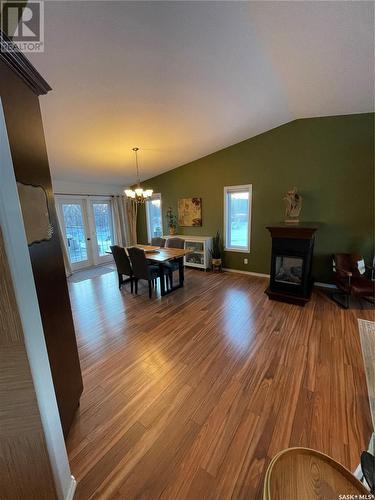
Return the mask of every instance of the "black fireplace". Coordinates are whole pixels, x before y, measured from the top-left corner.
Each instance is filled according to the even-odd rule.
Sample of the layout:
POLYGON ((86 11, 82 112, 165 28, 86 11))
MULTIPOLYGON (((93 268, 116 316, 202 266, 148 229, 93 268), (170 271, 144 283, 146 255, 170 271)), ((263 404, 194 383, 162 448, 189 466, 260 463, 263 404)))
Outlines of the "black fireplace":
POLYGON ((272 249, 270 283, 266 291, 270 299, 303 305, 310 299, 313 282, 312 275, 312 261, 315 233, 318 226, 311 224, 281 224, 267 227, 271 234, 272 240, 272 249))

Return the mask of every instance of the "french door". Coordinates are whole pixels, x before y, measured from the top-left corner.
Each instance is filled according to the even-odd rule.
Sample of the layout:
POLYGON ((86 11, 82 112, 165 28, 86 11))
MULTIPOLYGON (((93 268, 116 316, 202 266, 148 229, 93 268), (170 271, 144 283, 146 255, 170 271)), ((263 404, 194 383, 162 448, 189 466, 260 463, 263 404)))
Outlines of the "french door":
POLYGON ((112 256, 108 253, 115 240, 114 234, 112 210, 112 203, 110 198, 96 197, 61 197, 57 197, 59 217, 66 243, 69 259, 73 270, 104 263, 112 260, 112 256))

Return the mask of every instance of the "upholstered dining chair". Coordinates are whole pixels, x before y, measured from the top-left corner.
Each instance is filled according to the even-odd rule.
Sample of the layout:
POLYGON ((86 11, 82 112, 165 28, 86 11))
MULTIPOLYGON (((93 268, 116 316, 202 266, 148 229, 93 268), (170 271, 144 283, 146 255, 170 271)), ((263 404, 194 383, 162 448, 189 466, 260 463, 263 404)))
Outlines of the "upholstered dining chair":
POLYGON ((119 289, 121 289, 121 287, 125 282, 130 281, 131 289, 131 293, 133 293, 133 272, 129 258, 126 253, 125 249, 123 247, 116 245, 110 247, 116 266, 118 275, 119 289), (130 277, 124 280, 124 276, 130 277))
POLYGON ((185 240, 181 238, 177 237, 172 237, 174 238, 168 238, 166 241, 165 247, 168 248, 174 248, 183 249, 184 247, 185 240))
POLYGON ((149 264, 144 250, 136 247, 129 247, 127 249, 130 259, 132 265, 133 273, 135 284, 135 294, 139 293, 138 292, 138 282, 140 279, 148 281, 149 293, 149 298, 153 297, 152 296, 152 290, 154 282, 157 278, 164 279, 164 273, 162 276, 159 266, 155 265, 149 264))
POLYGON ((166 239, 161 237, 155 237, 151 239, 151 245, 153 246, 157 246, 161 248, 163 248, 165 247, 166 239))
POLYGON ((340 293, 345 299, 344 303, 339 300, 335 291, 332 295, 333 300, 344 308, 350 308, 350 298, 353 297, 362 298, 373 302, 375 295, 375 282, 365 276, 366 268, 363 258, 357 254, 342 253, 333 255, 333 267, 334 281, 340 293))
MULTIPOLYGON (((167 269, 170 288, 174 287, 173 286, 173 272, 177 270, 178 270, 179 266, 177 261, 172 261, 170 262, 166 262, 165 267, 166 271, 167 269)), ((174 238, 168 238, 166 241, 166 248, 172 248, 183 249, 184 247, 185 240, 181 238, 177 237, 172 237, 174 238)))

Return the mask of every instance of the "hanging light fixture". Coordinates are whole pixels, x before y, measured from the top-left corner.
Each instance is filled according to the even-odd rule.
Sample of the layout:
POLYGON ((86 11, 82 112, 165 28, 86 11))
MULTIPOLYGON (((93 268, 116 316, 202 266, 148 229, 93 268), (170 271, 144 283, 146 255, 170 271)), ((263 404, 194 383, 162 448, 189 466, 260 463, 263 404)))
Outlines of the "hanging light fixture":
POLYGON ((125 195, 130 199, 134 200, 138 204, 142 204, 148 199, 150 199, 153 193, 152 189, 143 190, 140 185, 140 178, 138 160, 138 154, 139 148, 137 147, 132 148, 135 154, 135 158, 137 175, 137 186, 135 190, 129 189, 124 190, 125 195))

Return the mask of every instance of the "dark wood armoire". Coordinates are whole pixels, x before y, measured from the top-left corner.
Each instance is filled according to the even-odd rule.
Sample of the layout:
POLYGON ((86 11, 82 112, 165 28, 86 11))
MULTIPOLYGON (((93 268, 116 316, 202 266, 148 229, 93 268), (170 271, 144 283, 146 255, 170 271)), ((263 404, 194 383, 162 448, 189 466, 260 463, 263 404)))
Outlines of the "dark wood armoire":
MULTIPOLYGON (((51 225, 55 228, 51 239, 30 245, 29 250, 52 375, 64 435, 67 436, 77 408, 83 388, 77 345, 59 237, 57 229, 57 218, 55 206, 39 101, 39 96, 47 93, 52 89, 21 52, 0 52, 0 96, 4 112, 16 180, 24 184, 39 186, 43 188, 47 196, 51 225)), ((5 36, 0 31, 0 40, 5 36)))

